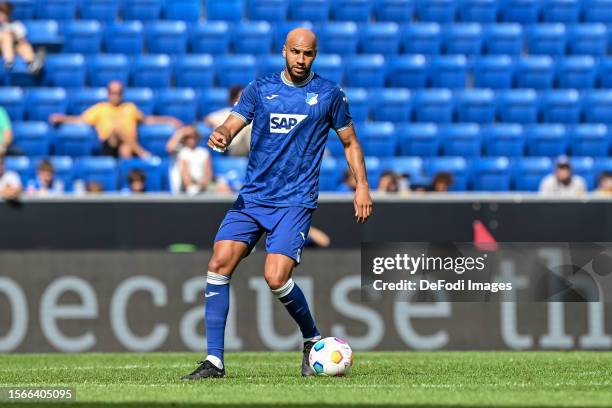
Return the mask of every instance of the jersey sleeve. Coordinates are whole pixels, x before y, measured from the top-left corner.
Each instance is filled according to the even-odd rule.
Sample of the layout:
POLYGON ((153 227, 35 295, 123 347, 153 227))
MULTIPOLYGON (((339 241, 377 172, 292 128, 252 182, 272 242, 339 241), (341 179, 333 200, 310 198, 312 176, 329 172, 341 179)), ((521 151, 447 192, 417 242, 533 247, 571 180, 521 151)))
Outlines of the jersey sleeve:
POLYGON ((352 124, 352 118, 350 112, 347 98, 342 88, 336 87, 333 92, 332 100, 330 110, 330 117, 331 127, 338 132, 344 130, 352 124))
POLYGON ((251 123, 254 117, 255 110, 257 99, 257 88, 254 80, 244 89, 238 103, 234 106, 230 114, 237 116, 241 119, 247 124, 251 123))

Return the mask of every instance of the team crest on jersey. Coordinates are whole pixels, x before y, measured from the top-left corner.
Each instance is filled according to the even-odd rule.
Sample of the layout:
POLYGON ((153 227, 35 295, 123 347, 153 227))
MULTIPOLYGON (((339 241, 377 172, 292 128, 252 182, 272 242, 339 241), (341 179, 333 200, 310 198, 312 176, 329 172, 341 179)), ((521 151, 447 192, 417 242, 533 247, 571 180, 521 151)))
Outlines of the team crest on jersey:
POLYGON ((305 100, 308 105, 312 106, 318 103, 318 94, 316 93, 307 93, 306 98, 306 100, 305 100))
POLYGON ((307 117, 309 115, 293 114, 288 114, 270 113, 270 133, 276 133, 287 134, 307 117))

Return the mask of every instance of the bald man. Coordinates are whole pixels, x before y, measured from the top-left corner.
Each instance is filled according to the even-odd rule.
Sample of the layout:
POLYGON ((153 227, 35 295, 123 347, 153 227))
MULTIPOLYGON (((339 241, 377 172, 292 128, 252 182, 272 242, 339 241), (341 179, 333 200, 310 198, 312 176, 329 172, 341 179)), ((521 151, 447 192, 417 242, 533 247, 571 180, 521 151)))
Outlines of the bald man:
POLYGON ((225 373, 224 360, 224 334, 229 304, 229 285, 231 277, 239 262, 251 252, 262 235, 267 232, 264 277, 272 292, 286 308, 299 327, 303 337, 303 357, 301 361, 301 375, 306 376, 315 375, 308 363, 309 351, 321 337, 302 291, 291 278, 293 270, 301 262, 301 253, 310 227, 312 214, 317 205, 319 174, 329 129, 334 129, 343 143, 346 157, 356 184, 354 200, 354 214, 358 223, 364 223, 373 211, 362 150, 356 137, 344 92, 338 85, 312 72, 311 68, 317 54, 317 39, 311 31, 300 28, 288 33, 282 52, 287 64, 284 70, 252 81, 245 89, 238 104, 234 107, 228 119, 209 136, 208 146, 217 150, 225 150, 231 143, 233 138, 247 125, 252 123, 251 146, 245 183, 236 201, 226 215, 216 235, 207 275, 205 324, 207 337, 207 356, 193 372, 182 378, 188 380, 223 377, 225 373))

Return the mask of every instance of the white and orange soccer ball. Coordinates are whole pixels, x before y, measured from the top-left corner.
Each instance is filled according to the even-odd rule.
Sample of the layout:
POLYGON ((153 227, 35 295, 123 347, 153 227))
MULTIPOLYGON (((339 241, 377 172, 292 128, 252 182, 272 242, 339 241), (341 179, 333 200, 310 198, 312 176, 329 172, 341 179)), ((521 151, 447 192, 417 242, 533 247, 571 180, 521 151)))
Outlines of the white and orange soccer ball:
POLYGON ((309 362, 311 367, 317 375, 324 376, 343 376, 348 374, 352 365, 353 359, 353 353, 347 342, 337 337, 328 337, 318 341, 311 349, 309 357, 309 362))

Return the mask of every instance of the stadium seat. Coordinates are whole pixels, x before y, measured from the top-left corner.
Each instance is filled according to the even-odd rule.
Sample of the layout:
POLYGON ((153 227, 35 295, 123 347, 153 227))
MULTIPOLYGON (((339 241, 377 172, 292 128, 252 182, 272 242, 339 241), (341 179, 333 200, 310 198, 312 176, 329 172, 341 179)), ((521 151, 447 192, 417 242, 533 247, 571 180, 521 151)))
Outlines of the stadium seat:
POLYGON ((107 24, 104 33, 105 50, 109 53, 117 53, 133 55, 138 55, 142 53, 144 40, 142 23, 138 21, 125 21, 127 22, 115 23, 111 23, 107 24))
POLYGON ((411 21, 414 11, 416 0, 374 0, 374 8, 375 16, 377 21, 385 21, 401 23, 411 21))
POLYGON ((369 55, 363 54, 354 56, 346 57, 343 60, 345 67, 345 84, 350 87, 356 87, 373 88, 384 87, 385 83, 385 60, 383 56, 379 54, 375 54, 369 55))
POLYGON ((89 55, 96 54, 100 51, 102 42, 102 34, 100 22, 93 20, 80 20, 67 22, 62 25, 63 45, 63 53, 79 53, 89 55))
POLYGON ((56 130, 55 139, 55 154, 76 157, 91 156, 99 143, 94 129, 88 125, 80 124, 63 124, 56 130))
POLYGON ((132 64, 130 84, 136 87, 148 87, 157 89, 162 88, 170 87, 171 75, 170 58, 164 54, 155 55, 149 54, 135 57, 132 64))
POLYGON ((605 58, 601 58, 599 62, 598 71, 598 78, 597 83, 598 87, 603 88, 612 88, 612 57, 605 58))
POLYGON ((381 22, 379 23, 366 23, 360 26, 360 52, 365 53, 377 53, 385 55, 396 55, 399 51, 400 39, 399 28, 397 24, 392 22, 381 22))
POLYGON ((437 156, 440 148, 440 142, 438 126, 433 123, 410 123, 396 126, 396 130, 398 135, 398 145, 399 154, 407 156, 430 157, 437 156))
POLYGON ((427 65, 425 57, 419 54, 417 55, 403 55, 395 56, 387 61, 387 84, 392 87, 402 87, 414 89, 419 88, 425 88, 427 83, 427 65))
MULTIPOLYGON (((68 192, 72 191, 72 187, 75 175, 74 163, 72 158, 67 156, 53 156, 48 158, 48 159, 53 167, 53 177, 54 181, 59 181, 63 186, 64 192, 68 192)), ((32 162, 33 171, 35 171, 42 160, 40 157, 32 162)))
POLYGON ((448 191, 466 191, 468 184, 468 170, 466 160, 461 157, 438 157, 435 158, 426 159, 424 168, 427 175, 431 178, 435 177, 436 174, 443 172, 451 173, 453 177, 453 182, 448 191))
POLYGON ((483 32, 483 39, 484 43, 483 47, 486 54, 496 55, 501 54, 513 56, 517 56, 521 54, 523 47, 523 32, 521 24, 508 23, 506 24, 492 24, 485 28, 483 32))
POLYGON ((156 21, 160 19, 162 4, 162 0, 123 0, 123 19, 128 21, 132 20, 147 21, 156 21))
POLYGON ((217 21, 240 22, 245 14, 243 0, 218 0, 214 1, 206 1, 206 18, 210 21, 217 21))
POLYGON ((518 191, 538 191, 540 183, 545 176, 552 173, 553 169, 553 163, 550 157, 526 157, 516 159, 513 164, 512 168, 514 183, 514 189, 518 191))
POLYGON ((508 89, 512 87, 513 79, 513 69, 514 67, 512 59, 506 55, 492 55, 488 56, 483 56, 474 60, 473 65, 473 86, 479 88, 504 89, 508 89))
POLYGON ((139 141, 143 148, 156 156, 163 157, 169 156, 166 150, 166 144, 175 131, 175 130, 171 125, 165 124, 150 124, 148 125, 140 125, 138 128, 138 135, 139 141))
POLYGON ((12 19, 15 21, 21 21, 33 19, 35 18, 37 4, 35 1, 27 0, 22 1, 13 1, 12 19))
POLYGON ((212 56, 207 54, 190 54, 175 58, 174 67, 175 83, 177 87, 209 88, 213 86, 214 82, 214 62, 212 56))
POLYGON ((234 173, 240 177, 238 178, 245 178, 248 161, 246 157, 226 157, 218 157, 213 160, 213 173, 217 175, 224 175, 226 176, 231 173, 234 173))
POLYGON ((422 178, 423 174, 423 161, 420 157, 400 156, 390 157, 381 159, 381 171, 392 171, 397 174, 408 176, 411 182, 422 178))
POLYGON ((568 132, 569 133, 570 153, 575 156, 607 157, 610 145, 610 142, 608 134, 608 128, 602 124, 582 124, 570 128, 568 132))
POLYGON ((411 54, 436 55, 440 53, 442 41, 441 29, 438 23, 416 23, 406 24, 400 31, 400 39, 401 49, 403 53, 411 54))
POLYGON ((467 58, 463 55, 446 55, 442 56, 433 57, 430 67, 430 76, 429 80, 432 87, 437 88, 464 88, 466 84, 468 71, 467 64, 467 58))
POLYGON ((66 91, 62 88, 32 88, 27 91, 26 96, 26 107, 28 120, 37 121, 42 121, 47 122, 49 115, 53 113, 66 113, 67 109, 67 102, 66 91))
MULTIPOLYGON (((273 52, 280 52, 285 42, 286 37, 289 32, 296 28, 306 28, 312 30, 314 25, 308 21, 292 21, 288 22, 284 22, 276 23, 273 27, 273 52)), ((321 0, 326 2, 328 0, 321 0)), ((320 56, 317 56, 318 59, 320 56)))
POLYGON ((409 122, 411 117, 411 95, 408 89, 389 88, 372 91, 369 98, 371 104, 370 109, 373 121, 405 122, 409 122))
MULTIPOLYGON (((162 10, 163 18, 169 20, 176 20, 192 22, 196 22, 199 20, 201 13, 201 0, 164 0, 162 10)), ((219 2, 217 1, 212 1, 211 3, 219 2)))
POLYGON ((382 171, 381 166, 381 162, 378 157, 370 156, 365 156, 365 162, 368 181, 374 190, 378 187, 378 185, 382 171))
POLYGON ((29 157, 20 156, 12 157, 10 156, 5 158, 4 164, 5 170, 10 171, 16 172, 19 176, 22 182, 22 184, 26 184, 28 180, 34 177, 34 170, 31 161, 29 157))
POLYGON ((604 24, 596 23, 591 24, 583 24, 570 27, 568 31, 568 36, 569 54, 580 55, 605 56, 607 51, 608 43, 608 33, 604 24))
POLYGON ((106 87, 111 80, 118 80, 124 84, 128 83, 130 69, 128 59, 124 54, 98 54, 87 59, 87 73, 88 85, 95 87, 106 87))
POLYGON ((255 63, 256 61, 254 56, 250 55, 231 55, 215 59, 216 70, 217 68, 216 75, 219 85, 227 87, 235 85, 245 86, 255 78, 256 70, 255 63))
MULTIPOLYGON (((335 54, 322 54, 317 56, 313 66, 313 70, 321 76, 334 82, 339 84, 343 83, 344 68, 342 64, 342 59, 339 55, 335 54)), ((283 57, 283 67, 285 65, 283 57)))
POLYGON ((498 116, 501 122, 526 124, 531 123, 536 123, 538 120, 538 95, 533 89, 512 89, 503 91, 498 94, 498 102, 497 106, 498 116))
POLYGON ((569 24, 578 23, 580 18, 581 0, 546 0, 543 5, 542 10, 542 20, 545 22, 556 22, 569 24))
POLYGON ((547 24, 537 24, 527 29, 526 33, 528 50, 530 55, 549 55, 557 57, 565 54, 566 40, 566 32, 565 25, 560 23, 549 23, 547 24))
POLYGON ((134 103, 144 115, 152 115, 154 110, 154 104, 153 91, 149 88, 126 88, 124 92, 124 99, 125 101, 134 103))
POLYGON ((418 91, 415 93, 413 101, 413 110, 416 122, 450 123, 453 118, 453 106, 452 93, 447 89, 427 89, 418 91))
POLYGON ((315 32, 319 38, 319 51, 323 53, 333 53, 343 55, 349 55, 357 53, 358 41, 357 25, 353 22, 328 22, 330 23, 320 24, 314 27, 315 32))
POLYGON ((562 88, 589 89, 594 87, 596 82, 597 70, 595 59, 590 56, 568 56, 557 63, 557 87, 562 88))
POLYGON ((449 23, 453 22, 455 18, 456 8, 456 1, 452 0, 417 0, 416 13, 419 19, 419 20, 428 22, 449 23))
POLYGON ((68 110, 71 115, 79 115, 92 106, 97 103, 107 101, 107 92, 106 88, 98 87, 100 88, 86 88, 71 90, 69 94, 69 101, 68 110))
POLYGON ((25 99, 23 90, 19 87, 3 87, 0 93, 0 107, 5 109, 9 117, 13 121, 19 121, 23 120, 25 113, 25 99))
POLYGON ((606 157, 608 158, 595 158, 594 163, 593 169, 594 173, 594 176, 598 178, 605 172, 610 173, 612 173, 612 158, 606 157))
POLYGON ((355 125, 365 156, 388 157, 395 156, 396 150, 396 144, 395 129, 392 123, 388 122, 367 122, 363 123, 358 123, 355 125))
POLYGON ((540 125, 532 125, 525 128, 526 132, 527 149, 529 156, 541 156, 556 157, 567 154, 568 142, 565 126, 558 124, 542 124, 540 125))
POLYGON ((550 123, 577 124, 580 120, 580 98, 578 92, 572 88, 567 90, 554 90, 544 92, 541 97, 541 103, 542 121, 550 123))
POLYGON ((540 0, 506 0, 501 10, 502 18, 504 22, 515 22, 525 24, 532 24, 537 22, 539 13, 540 0))
POLYGON ((511 182, 511 168, 509 159, 505 157, 492 157, 488 158, 482 158, 473 162, 471 170, 471 179, 472 189, 476 191, 480 191, 501 192, 510 190, 511 182))
POLYGON ((594 90, 585 93, 583 97, 583 108, 585 121, 589 123, 599 123, 612 124, 612 90, 605 90, 594 90))
POLYGON ((173 55, 180 54, 185 54, 187 50, 187 28, 185 22, 181 21, 159 21, 148 24, 145 31, 147 48, 149 53, 162 54, 169 54, 173 55))
POLYGON ((480 24, 476 23, 461 23, 450 25, 444 30, 443 41, 443 52, 447 54, 479 55, 481 53, 482 45, 482 28, 480 24))
POLYGON ((82 88, 85 84, 86 73, 85 60, 82 54, 56 54, 47 56, 45 62, 43 84, 46 86, 55 86, 69 88, 82 88))
POLYGON ((343 21, 366 22, 369 20, 372 9, 372 2, 369 0, 330 0, 330 11, 331 19, 338 21, 343 21))
POLYGON ((28 41, 34 46, 57 47, 62 44, 63 40, 59 32, 59 26, 57 21, 51 20, 32 20, 23 22, 26 28, 28 41))
POLYGON ((75 161, 75 174, 76 178, 82 180, 85 184, 89 182, 96 182, 101 184, 104 192, 112 192, 117 190, 117 164, 115 159, 111 157, 83 157, 75 161))
POLYGON ((612 0, 583 0, 583 15, 584 21, 589 22, 599 22, 608 24, 612 23, 612 0))
POLYGON ((118 0, 87 0, 79 2, 79 14, 82 19, 94 19, 107 22, 112 22, 117 19, 119 6, 118 0))
POLYGON ((230 33, 228 23, 223 21, 209 21, 209 22, 198 24, 194 24, 189 31, 189 42, 191 52, 198 53, 208 53, 215 56, 228 54, 230 42, 230 33))
POLYGON ((50 148, 50 142, 51 138, 49 125, 45 122, 35 121, 37 122, 15 122, 12 127, 14 138, 12 145, 26 156, 45 156, 49 154, 50 148))
POLYGON ((342 167, 344 163, 340 160, 334 157, 324 157, 322 161, 320 170, 319 191, 336 191, 338 188, 341 182, 343 171, 342 167))
POLYGON ((459 6, 459 20, 465 22, 491 23, 495 23, 497 19, 498 7, 498 2, 495 0, 463 0, 458 2, 459 6))
POLYGON ((554 64, 552 58, 548 56, 527 56, 520 59, 517 64, 517 77, 516 81, 519 88, 549 89, 553 87, 554 71, 554 64))
POLYGON ((270 24, 264 21, 253 22, 243 23, 239 25, 233 30, 232 37, 232 41, 234 52, 240 54, 256 54, 267 55, 270 53, 272 46, 272 33, 270 24))
POLYGON ((329 14, 329 8, 330 4, 329 0, 290 0, 288 10, 288 19, 295 21, 318 21, 323 22, 328 20, 329 14))
POLYGON ((481 131, 485 154, 489 156, 521 157, 524 155, 525 143, 522 125, 501 123, 482 127, 481 131))
POLYGON ((76 0, 46 0, 42 1, 38 1, 37 4, 36 19, 48 19, 62 21, 68 21, 74 19, 76 12, 76 0))
POLYGON ((474 123, 458 123, 440 127, 440 136, 442 152, 444 156, 461 156, 467 158, 476 158, 481 156, 481 137, 479 124, 474 123))
POLYGON ((495 119, 495 94, 489 89, 481 89, 476 88, 459 91, 454 97, 457 104, 456 110, 458 123, 459 122, 492 123, 495 119))
POLYGON ((162 190, 162 179, 164 171, 163 170, 162 161, 158 156, 145 159, 127 159, 120 160, 118 164, 119 178, 119 188, 125 190, 129 190, 129 184, 128 177, 131 170, 139 170, 143 172, 145 176, 145 192, 158 192, 162 190))
POLYGON ((229 106, 228 98, 229 98, 228 90, 224 88, 210 88, 202 91, 198 93, 197 97, 198 107, 198 117, 202 118, 203 117, 210 113, 229 106))
POLYGON ((587 186, 587 190, 592 190, 595 186, 595 175, 596 171, 594 158, 590 157, 580 157, 574 156, 570 158, 570 163, 574 174, 576 174, 584 178, 587 186))
POLYGON ((253 21, 284 22, 286 19, 288 6, 286 0, 247 0, 249 20, 253 21))
POLYGON ((163 116, 169 116, 176 117, 184 123, 188 124, 192 123, 196 120, 197 112, 196 96, 194 90, 190 88, 172 88, 168 89, 162 89, 158 91, 156 99, 156 113, 163 116))
POLYGON ((345 93, 349 102, 351 115, 354 122, 363 122, 368 119, 369 105, 369 99, 368 90, 361 88, 349 88, 345 89, 345 93))

